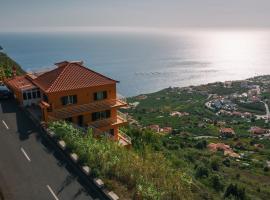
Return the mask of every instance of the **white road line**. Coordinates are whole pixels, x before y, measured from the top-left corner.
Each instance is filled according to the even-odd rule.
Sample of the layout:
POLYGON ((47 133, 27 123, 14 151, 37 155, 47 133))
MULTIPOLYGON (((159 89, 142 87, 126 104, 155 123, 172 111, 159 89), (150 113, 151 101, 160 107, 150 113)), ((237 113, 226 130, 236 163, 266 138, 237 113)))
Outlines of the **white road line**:
POLYGON ((21 150, 24 155, 29 162, 31 162, 31 159, 30 158, 22 147, 21 146, 21 150))
POLYGON ((2 120, 2 122, 8 131, 9 128, 4 120, 2 120))
POLYGON ((59 199, 53 191, 49 185, 46 185, 46 186, 52 195, 55 199, 55 200, 59 200, 59 199))

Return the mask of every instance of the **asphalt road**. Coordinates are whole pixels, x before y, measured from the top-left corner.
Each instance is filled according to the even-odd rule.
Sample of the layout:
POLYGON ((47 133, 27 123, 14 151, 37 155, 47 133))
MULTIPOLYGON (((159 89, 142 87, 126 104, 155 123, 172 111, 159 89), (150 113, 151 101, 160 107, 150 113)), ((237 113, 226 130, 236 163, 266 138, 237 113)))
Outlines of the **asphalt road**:
POLYGON ((82 178, 77 177, 74 168, 67 163, 63 157, 62 153, 56 150, 52 143, 42 137, 42 133, 40 131, 32 122, 22 110, 17 106, 13 100, 0 100, 0 193, 2 192, 6 200, 83 200, 96 199, 97 195, 95 191, 86 186, 82 178))

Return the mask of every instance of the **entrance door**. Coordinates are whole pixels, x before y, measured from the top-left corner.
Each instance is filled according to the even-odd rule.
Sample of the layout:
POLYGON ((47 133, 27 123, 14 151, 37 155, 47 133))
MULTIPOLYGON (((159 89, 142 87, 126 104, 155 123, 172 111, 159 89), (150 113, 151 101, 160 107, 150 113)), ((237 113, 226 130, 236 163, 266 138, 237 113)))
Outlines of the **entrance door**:
POLYGON ((82 127, 83 125, 83 115, 79 115, 78 118, 78 125, 82 127))

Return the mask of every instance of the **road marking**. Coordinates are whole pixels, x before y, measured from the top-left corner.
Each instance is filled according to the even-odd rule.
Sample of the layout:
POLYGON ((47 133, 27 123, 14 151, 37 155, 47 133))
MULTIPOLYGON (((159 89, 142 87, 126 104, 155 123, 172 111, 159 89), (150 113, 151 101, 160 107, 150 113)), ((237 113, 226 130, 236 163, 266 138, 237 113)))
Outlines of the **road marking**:
POLYGON ((52 195, 55 199, 55 200, 59 200, 59 199, 53 191, 49 185, 46 185, 46 186, 52 195))
POLYGON ((8 131, 9 128, 4 120, 2 120, 2 122, 8 131))
POLYGON ((21 146, 21 150, 24 155, 29 162, 31 162, 31 159, 30 158, 22 147, 21 146))

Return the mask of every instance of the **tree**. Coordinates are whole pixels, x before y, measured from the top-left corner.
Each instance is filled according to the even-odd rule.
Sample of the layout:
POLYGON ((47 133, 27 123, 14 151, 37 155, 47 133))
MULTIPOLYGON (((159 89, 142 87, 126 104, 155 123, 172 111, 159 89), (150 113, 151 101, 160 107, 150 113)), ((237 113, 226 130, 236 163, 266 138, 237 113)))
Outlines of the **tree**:
POLYGON ((1 47, 0 45, 0 51, 4 50, 3 49, 2 45, 1 47))

